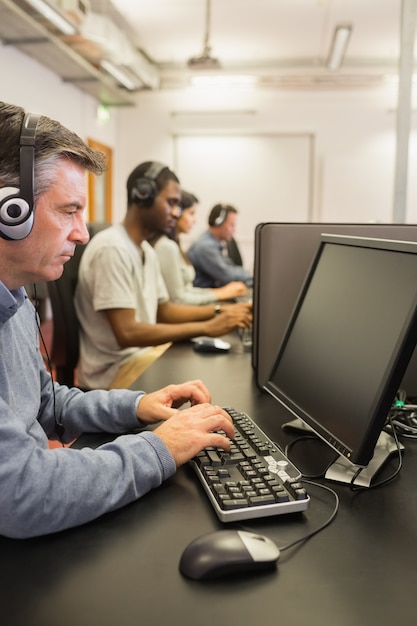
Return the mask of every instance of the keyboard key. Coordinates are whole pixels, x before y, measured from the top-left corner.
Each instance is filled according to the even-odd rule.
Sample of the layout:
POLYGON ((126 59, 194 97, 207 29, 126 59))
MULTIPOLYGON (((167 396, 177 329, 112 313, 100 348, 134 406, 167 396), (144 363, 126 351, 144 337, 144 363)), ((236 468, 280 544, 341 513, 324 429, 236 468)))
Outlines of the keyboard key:
POLYGON ((271 494, 267 494, 269 495, 260 495, 249 498, 250 504, 255 505, 255 504, 260 505, 273 504, 276 502, 275 497, 271 494))
POLYGON ((222 463, 221 459, 216 451, 211 450, 207 450, 207 455, 209 459, 212 466, 215 467, 221 465, 222 463))
POLYGON ((226 510, 237 509, 245 507, 249 506, 248 505, 248 503, 246 499, 226 499, 223 501, 223 505, 225 509, 226 510))

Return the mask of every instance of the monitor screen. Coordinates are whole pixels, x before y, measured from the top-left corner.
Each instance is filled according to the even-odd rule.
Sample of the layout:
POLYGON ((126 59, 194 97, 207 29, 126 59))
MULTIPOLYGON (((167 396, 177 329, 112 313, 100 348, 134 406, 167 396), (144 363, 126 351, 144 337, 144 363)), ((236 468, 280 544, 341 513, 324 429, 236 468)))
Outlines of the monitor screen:
POLYGON ((394 241, 340 236, 323 234, 321 238, 318 250, 301 292, 265 388, 270 393, 296 417, 300 419, 350 463, 365 467, 373 456, 375 445, 385 424, 401 380, 417 341, 417 244, 394 241))
MULTIPOLYGON (((300 291, 319 244, 322 233, 372 238, 417 241, 417 224, 354 224, 332 223, 291 223, 269 222, 259 224, 255 231, 255 251, 253 305, 252 364, 257 384, 262 389, 268 378, 300 291)), ((417 396, 417 350, 413 355, 404 377, 400 385, 410 399, 417 396)))

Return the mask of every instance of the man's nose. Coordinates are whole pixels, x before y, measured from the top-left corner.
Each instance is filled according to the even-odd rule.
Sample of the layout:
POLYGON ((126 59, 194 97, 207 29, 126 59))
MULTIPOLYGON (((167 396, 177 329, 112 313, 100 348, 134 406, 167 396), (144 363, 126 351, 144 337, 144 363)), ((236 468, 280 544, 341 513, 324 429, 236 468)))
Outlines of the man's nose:
POLYGON ((73 239, 79 244, 84 245, 88 243, 90 236, 87 226, 83 218, 77 221, 77 225, 74 229, 72 235, 73 239))
POLYGON ((177 204, 171 208, 171 216, 175 218, 175 219, 179 219, 180 218, 182 213, 182 209, 180 205, 177 204))

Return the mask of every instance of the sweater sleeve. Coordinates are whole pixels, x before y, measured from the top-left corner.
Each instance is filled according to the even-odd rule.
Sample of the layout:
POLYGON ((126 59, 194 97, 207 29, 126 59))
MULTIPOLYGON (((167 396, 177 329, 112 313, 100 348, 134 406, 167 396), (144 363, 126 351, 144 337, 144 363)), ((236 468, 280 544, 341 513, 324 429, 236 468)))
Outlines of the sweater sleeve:
POLYGON ((135 500, 160 484, 175 472, 176 466, 171 453, 159 437, 149 430, 127 435, 141 426, 136 418, 136 407, 144 393, 124 390, 82 392, 52 382, 51 377, 44 367, 38 347, 37 329, 33 306, 27 300, 0 325, 0 534, 10 537, 23 538, 55 532, 85 523, 135 500), (120 434, 116 439, 95 449, 49 448, 48 440, 55 428, 55 420, 64 426, 68 442, 82 432, 97 431, 120 434))
POLYGON ((0 533, 8 537, 25 538, 54 532, 85 523, 137 499, 153 488, 158 486, 176 470, 173 460, 158 438, 151 432, 121 436, 112 443, 106 444, 95 450, 90 449, 74 450, 67 448, 48 450, 35 447, 28 437, 18 436, 9 430, 4 433, 2 428, 2 437, 6 435, 9 444, 13 440, 16 445, 11 445, 5 450, 1 441, 2 467, 0 478, 0 533))
MULTIPOLYGON (((85 523, 135 500, 160 484, 175 472, 175 463, 168 449, 156 435, 149 431, 119 436, 115 440, 96 449, 49 448, 47 444, 41 445, 41 433, 28 432, 22 423, 13 418, 7 405, 0 399, 1 420, 0 425, 0 533, 8 537, 25 538, 54 532, 85 523)), ((83 413, 82 402, 79 398, 78 407, 83 413)))

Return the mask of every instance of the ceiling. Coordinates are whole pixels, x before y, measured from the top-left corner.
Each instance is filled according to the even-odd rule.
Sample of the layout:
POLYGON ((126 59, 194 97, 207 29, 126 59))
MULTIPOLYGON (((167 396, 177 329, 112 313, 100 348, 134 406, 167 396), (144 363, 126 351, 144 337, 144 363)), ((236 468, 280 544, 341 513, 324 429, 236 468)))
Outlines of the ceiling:
MULTIPOLYGON (((197 74, 207 77, 253 76, 260 87, 279 88, 342 88, 379 86, 398 71, 401 50, 413 47, 401 42, 401 10, 404 6, 409 42, 414 42, 417 0, 47 0, 48 4, 59 8, 67 17, 82 6, 91 9, 81 18, 77 17, 77 31, 68 35, 63 34, 33 6, 35 0, 0 0, 0 44, 16 47, 78 87, 110 105, 133 104, 131 91, 142 89, 169 89, 186 87, 197 74), (352 30, 343 64, 338 70, 328 70, 326 63, 335 28, 342 24, 350 24, 352 30), (218 60, 218 67, 189 65, 189 59, 218 60), (120 78, 120 69, 128 73, 135 84, 130 86, 120 78), (108 67, 108 59, 119 73, 117 77, 108 67)), ((413 68, 411 61, 408 65, 409 74, 413 68)))
MULTIPOLYGON (((380 83, 386 75, 397 71, 400 51, 400 24, 401 0, 211 0, 209 27, 211 53, 221 64, 221 73, 255 73, 264 85, 289 86, 308 84, 323 85, 338 83, 342 85, 363 84, 371 85, 380 83), (353 28, 343 66, 336 72, 327 71, 325 64, 335 27, 346 22, 352 24, 353 28)), ((191 57, 201 55, 206 31, 206 0, 112 0, 112 4, 123 17, 133 43, 158 66, 162 87, 175 87, 188 83, 190 72, 186 61, 191 57)), ((91 0, 92 10, 103 8, 103 0, 91 0)))

